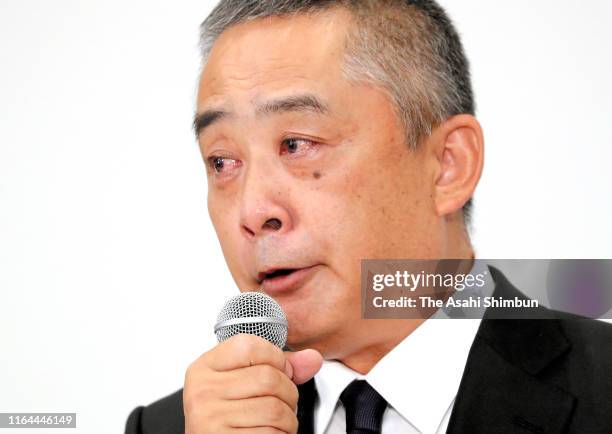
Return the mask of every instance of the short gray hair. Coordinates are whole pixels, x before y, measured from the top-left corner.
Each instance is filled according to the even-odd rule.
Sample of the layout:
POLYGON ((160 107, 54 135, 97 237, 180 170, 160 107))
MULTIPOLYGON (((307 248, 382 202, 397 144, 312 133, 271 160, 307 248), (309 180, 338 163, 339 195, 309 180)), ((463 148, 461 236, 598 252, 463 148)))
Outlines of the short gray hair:
MULTIPOLYGON (((261 18, 316 12, 341 6, 350 12, 355 21, 345 42, 345 60, 343 70, 346 79, 374 84, 383 88, 394 103, 397 114, 404 128, 407 145, 415 150, 421 140, 431 134, 433 128, 452 116, 464 113, 475 115, 475 106, 468 63, 458 34, 447 14, 434 0, 221 0, 202 24, 200 43, 203 60, 207 58, 214 43, 224 30, 236 24, 261 18)), ((464 218, 469 221, 472 199, 464 207, 464 218)))

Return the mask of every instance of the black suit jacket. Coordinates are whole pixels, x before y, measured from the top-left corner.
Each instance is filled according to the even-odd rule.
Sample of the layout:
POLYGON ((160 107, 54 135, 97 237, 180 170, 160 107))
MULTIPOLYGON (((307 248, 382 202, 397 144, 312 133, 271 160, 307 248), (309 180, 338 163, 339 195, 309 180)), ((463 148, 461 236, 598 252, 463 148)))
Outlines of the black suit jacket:
MULTIPOLYGON (((480 326, 470 350, 449 423, 447 433, 590 433, 612 433, 612 325, 553 311, 542 307, 536 317, 550 319, 533 319, 528 312, 523 319, 507 319, 504 311, 488 311, 480 326)), ((148 406, 135 408, 127 419, 126 434, 184 434, 184 421, 181 389, 173 394, 148 406)), ((313 411, 316 395, 314 380, 298 387, 300 394, 298 406, 299 434, 311 434, 313 430, 313 411)), ((509 283, 499 271, 491 267, 491 272, 496 284, 494 296, 527 298, 509 283)))

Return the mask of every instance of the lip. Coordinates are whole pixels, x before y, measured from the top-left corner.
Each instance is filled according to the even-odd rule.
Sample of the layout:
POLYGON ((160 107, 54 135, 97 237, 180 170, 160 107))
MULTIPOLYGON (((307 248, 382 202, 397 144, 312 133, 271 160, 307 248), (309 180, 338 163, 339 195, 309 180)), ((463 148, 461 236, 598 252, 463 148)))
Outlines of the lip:
POLYGON ((272 278, 263 279, 261 283, 261 287, 263 291, 269 294, 277 294, 289 291, 303 285, 308 278, 314 273, 316 265, 313 265, 308 267, 300 268, 288 275, 279 276, 272 278))

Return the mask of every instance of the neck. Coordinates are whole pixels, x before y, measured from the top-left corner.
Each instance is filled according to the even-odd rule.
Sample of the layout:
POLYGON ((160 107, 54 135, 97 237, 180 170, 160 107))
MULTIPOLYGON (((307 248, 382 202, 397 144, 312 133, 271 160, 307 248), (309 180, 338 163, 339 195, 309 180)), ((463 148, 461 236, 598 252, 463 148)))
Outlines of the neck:
MULTIPOLYGON (((352 352, 346 356, 341 358, 340 362, 355 371, 365 375, 388 353, 403 340, 407 337, 425 321, 424 319, 411 319, 407 320, 384 320, 386 330, 380 330, 381 333, 387 332, 383 339, 352 352)), ((372 327, 366 326, 368 333, 375 334, 380 327, 372 327)), ((379 320, 362 320, 361 323, 378 322, 382 322, 379 320)), ((377 337, 383 337, 379 333, 377 337)))
MULTIPOLYGON (((427 319, 399 319, 377 320, 360 319, 358 326, 352 328, 352 336, 371 336, 376 339, 363 346, 358 347, 339 358, 342 363, 353 370, 365 375, 389 352, 418 328, 427 319)), ((441 249, 439 258, 466 259, 474 259, 475 255, 466 232, 462 230, 459 237, 448 243, 445 249, 441 249)), ((467 273, 470 269, 462 271, 467 273)))

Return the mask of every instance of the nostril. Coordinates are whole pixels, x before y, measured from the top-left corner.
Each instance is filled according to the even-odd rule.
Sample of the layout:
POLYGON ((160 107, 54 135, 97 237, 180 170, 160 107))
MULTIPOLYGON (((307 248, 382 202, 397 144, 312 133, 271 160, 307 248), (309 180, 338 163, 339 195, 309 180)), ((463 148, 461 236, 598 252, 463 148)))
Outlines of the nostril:
POLYGON ((264 223, 263 228, 269 228, 274 230, 278 230, 282 227, 282 223, 279 219, 275 218, 270 218, 272 219, 269 219, 264 223))

